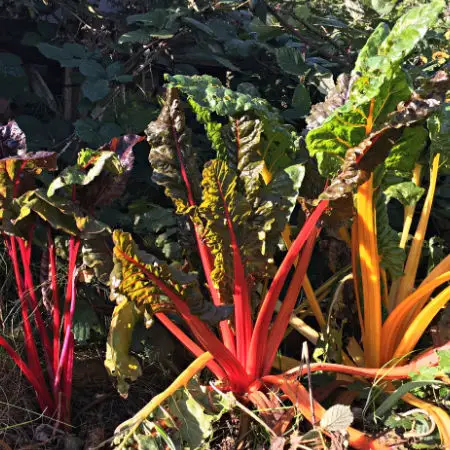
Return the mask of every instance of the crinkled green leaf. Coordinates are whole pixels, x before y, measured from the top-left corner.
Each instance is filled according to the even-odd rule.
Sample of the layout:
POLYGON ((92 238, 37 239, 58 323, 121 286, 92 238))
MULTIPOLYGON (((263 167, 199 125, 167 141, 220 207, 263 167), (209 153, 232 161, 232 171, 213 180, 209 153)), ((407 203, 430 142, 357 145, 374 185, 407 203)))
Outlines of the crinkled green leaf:
MULTIPOLYGON (((343 157, 348 149, 357 145, 373 130, 379 129, 385 121, 389 113, 395 110, 398 103, 409 98, 411 91, 404 73, 401 68, 401 64, 436 20, 443 7, 443 0, 436 0, 431 3, 414 8, 401 18, 397 22, 389 34, 386 24, 380 24, 373 33, 360 53, 355 65, 353 75, 356 79, 352 85, 347 102, 342 106, 335 110, 321 126, 310 131, 306 139, 309 152, 313 157, 323 153, 322 162, 328 154, 343 157)), ((336 174, 339 166, 322 165, 322 175, 327 176, 336 174)))
POLYGON ((240 92, 234 91, 223 86, 219 79, 208 75, 197 75, 191 76, 175 75, 166 77, 169 87, 173 87, 178 89, 190 99, 191 98, 198 104, 221 116, 234 116, 243 114, 249 111, 253 111, 260 117, 266 117, 271 120, 279 120, 279 114, 266 100, 240 92))
POLYGON ((223 139, 226 145, 227 159, 229 166, 239 173, 239 177, 245 186, 246 196, 250 199, 254 197, 261 184, 261 173, 264 167, 264 160, 261 151, 261 144, 262 124, 259 119, 248 115, 244 115, 238 119, 230 119, 230 123, 223 127, 222 131, 223 139))
POLYGON ((231 247, 231 236, 227 216, 231 221, 234 234, 242 243, 244 224, 250 221, 252 212, 250 204, 244 195, 239 191, 237 186, 238 180, 237 173, 230 168, 225 161, 213 160, 206 164, 203 173, 202 187, 203 191, 203 200, 199 208, 200 215, 206 219, 205 237, 214 257, 214 269, 211 274, 213 280, 218 287, 233 273, 233 251, 231 247))
MULTIPOLYGON (((196 105, 220 116, 230 117, 230 125, 222 128, 222 136, 228 136, 228 145, 234 141, 231 147, 235 147, 238 141, 239 127, 243 127, 242 131, 249 136, 250 128, 249 120, 255 121, 253 127, 262 125, 262 131, 259 146, 255 142, 251 147, 259 153, 259 158, 264 161, 269 171, 274 173, 287 167, 297 162, 298 142, 298 137, 292 127, 282 123, 279 112, 269 104, 266 100, 244 93, 225 88, 218 79, 207 75, 199 76, 187 76, 177 75, 172 77, 168 76, 169 86, 177 87, 181 92, 187 96, 190 103, 195 102, 196 105)), ((253 155, 252 159, 256 159, 253 155)))
POLYGON ((164 105, 156 121, 151 122, 146 130, 147 138, 151 148, 149 158, 153 168, 152 180, 165 188, 165 194, 172 199, 179 212, 190 205, 191 201, 198 201, 200 197, 200 175, 196 163, 196 159, 191 144, 191 130, 185 126, 185 118, 176 89, 168 89, 164 105), (189 188, 193 197, 189 199, 189 188))
POLYGON ((390 186, 383 191, 386 196, 386 201, 389 202, 391 198, 395 198, 399 201, 405 206, 415 205, 423 195, 425 191, 425 189, 416 185, 416 184, 411 181, 407 181, 405 182, 397 183, 390 186))
POLYGON ((450 173, 450 102, 443 104, 440 110, 436 114, 429 118, 427 123, 430 135, 431 144, 430 147, 431 159, 436 153, 441 153, 441 159, 440 172, 445 173, 450 173))
POLYGON ((129 382, 135 381, 138 377, 142 375, 142 370, 138 360, 129 354, 129 350, 131 345, 133 330, 136 324, 143 315, 133 302, 125 301, 116 306, 113 313, 106 348, 105 366, 109 374, 117 379, 117 388, 119 393, 126 398, 128 394, 129 382))
POLYGON ((223 159, 226 154, 226 149, 225 144, 222 137, 222 123, 213 121, 211 117, 211 114, 207 108, 203 107, 198 104, 192 99, 189 99, 189 104, 196 115, 196 118, 198 122, 204 125, 207 136, 212 145, 213 149, 216 151, 218 159, 223 159))
POLYGON ((265 275, 271 271, 273 262, 273 257, 280 234, 288 221, 296 202, 298 191, 304 176, 304 167, 300 165, 292 166, 276 174, 267 186, 262 179, 255 183, 250 197, 240 186, 238 172, 234 170, 224 161, 214 160, 207 164, 203 172, 203 201, 198 211, 201 217, 206 218, 205 237, 215 257, 215 267, 213 273, 213 278, 219 285, 224 282, 232 282, 230 276, 233 268, 230 233, 225 218, 230 217, 239 248, 243 258, 246 262, 245 269, 248 275, 252 275, 257 278, 265 275))
POLYGON ((392 279, 397 279, 403 275, 403 269, 406 257, 405 250, 399 247, 400 239, 399 235, 391 228, 387 211, 386 199, 384 194, 380 193, 376 199, 376 218, 377 234, 378 250, 380 257, 380 264, 390 275, 392 279))
POLYGON ((424 133, 421 127, 406 128, 424 119, 433 113, 440 106, 440 100, 434 97, 423 99, 413 93, 410 101, 401 103, 395 112, 389 114, 387 121, 376 131, 370 134, 356 146, 347 150, 340 172, 325 191, 321 194, 321 198, 333 200, 347 196, 361 184, 369 178, 374 169, 386 159, 392 151, 391 158, 387 169, 394 173, 400 173, 408 167, 410 176, 415 163, 409 156, 401 158, 401 153, 409 151, 408 143, 417 157, 423 146, 424 133), (399 145, 394 148, 395 140, 399 145), (416 137, 417 143, 412 142, 416 137))
POLYGON ((398 141, 391 149, 389 155, 385 161, 385 166, 387 170, 401 176, 410 177, 415 165, 419 159, 420 155, 427 143, 428 134, 423 126, 406 127, 398 141))

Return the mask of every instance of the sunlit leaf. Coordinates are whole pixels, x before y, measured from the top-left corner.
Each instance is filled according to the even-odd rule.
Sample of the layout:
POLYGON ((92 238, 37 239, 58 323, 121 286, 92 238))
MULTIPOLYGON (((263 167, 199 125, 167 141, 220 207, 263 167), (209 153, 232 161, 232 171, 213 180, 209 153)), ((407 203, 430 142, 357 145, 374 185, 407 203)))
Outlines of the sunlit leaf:
POLYGON ((350 406, 337 404, 327 410, 323 416, 320 422, 320 426, 329 432, 345 431, 352 423, 354 419, 350 406))
POLYGON ((133 302, 124 301, 116 306, 112 318, 106 348, 105 366, 111 376, 117 378, 117 388, 120 394, 126 398, 128 394, 129 382, 135 381, 142 374, 142 370, 138 360, 129 354, 129 349, 131 345, 133 329, 142 315, 141 313, 133 302))

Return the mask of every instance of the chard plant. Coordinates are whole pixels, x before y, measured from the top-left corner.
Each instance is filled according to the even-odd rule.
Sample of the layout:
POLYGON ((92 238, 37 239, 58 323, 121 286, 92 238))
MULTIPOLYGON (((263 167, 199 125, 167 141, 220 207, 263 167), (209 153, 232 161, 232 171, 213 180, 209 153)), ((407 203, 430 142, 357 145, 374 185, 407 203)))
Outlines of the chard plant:
MULTIPOLYGON (((352 239, 355 289, 359 293, 359 275, 362 281, 364 302, 360 312, 366 368, 358 368, 346 354, 347 365, 320 364, 311 366, 312 370, 330 370, 370 378, 385 376, 390 380, 407 379, 424 365, 440 367, 440 352, 433 350, 401 367, 384 370, 380 365, 411 351, 429 322, 429 318, 448 300, 448 289, 443 291, 414 318, 409 312, 421 302, 424 306, 434 289, 448 281, 447 260, 435 269, 420 289, 411 294, 412 284, 400 295, 399 304, 382 326, 392 334, 382 356, 381 299, 384 292, 380 274, 384 269, 392 281, 402 274, 403 251, 388 224, 384 201, 380 194, 380 212, 375 209, 373 179, 385 170, 408 173, 426 141, 425 119, 441 107, 448 87, 448 76, 444 71, 424 80, 414 92, 401 66, 442 10, 443 2, 435 1, 411 10, 391 29, 383 23, 374 32, 360 53, 351 76, 341 78, 336 89, 324 103, 313 107, 306 141, 310 154, 316 157, 320 173, 331 181, 313 206, 299 233, 291 239, 288 225, 303 177, 303 168, 298 163, 298 139, 295 133, 281 122, 277 113, 265 101, 224 88, 219 80, 206 76, 168 76, 167 94, 160 115, 146 130, 154 179, 172 200, 178 213, 187 217, 186 227, 193 233, 202 270, 195 273, 191 254, 182 268, 171 265, 140 249, 130 234, 119 230, 114 231, 114 269, 111 274, 111 298, 117 303, 108 341, 106 367, 118 378, 120 390, 126 395, 129 381, 140 376, 139 362, 129 354, 133 326, 141 316, 146 316, 149 324, 155 317, 198 358, 172 385, 132 419, 118 428, 119 448, 126 446, 130 438, 139 441, 138 429, 149 414, 205 366, 210 369, 222 391, 232 391, 236 397, 261 409, 268 405, 269 391, 277 387, 313 425, 326 415, 324 408, 312 399, 297 377, 305 373, 300 367, 280 375, 270 375, 276 353, 282 341, 304 280, 315 242, 325 219, 342 220, 357 200, 352 239), (200 174, 180 98, 180 91, 204 128, 218 157, 206 163, 200 174), (276 244, 281 234, 289 250, 277 268, 274 263, 276 244), (415 338, 402 347, 399 323, 415 338), (287 284, 281 308, 275 316, 276 303, 287 284), (227 122, 216 120, 217 116, 227 117, 227 122), (379 231, 375 231, 375 212, 379 231)), ((350 445, 355 448, 389 448, 387 443, 345 425, 350 445)), ((449 443, 446 431, 449 416, 437 407, 434 415, 444 443, 449 443)), ((313 296, 308 296, 319 323, 324 323, 320 308, 313 296)), ((432 167, 431 192, 439 158, 436 153, 432 167)), ((323 431, 332 437, 335 430, 322 426, 323 431)), ((389 191, 405 194, 399 185, 389 191)))
POLYGON ((96 206, 107 203, 121 194, 125 188, 126 180, 133 163, 132 146, 143 138, 136 136, 127 136, 112 140, 110 144, 97 151, 87 149, 81 152, 76 167, 68 167, 46 188, 38 187, 37 176, 44 171, 57 171, 57 154, 52 152, 27 153, 26 137, 13 120, 0 129, 2 157, 0 161, 0 214, 2 235, 13 267, 23 326, 23 335, 26 359, 22 358, 4 337, 0 335, 0 344, 15 362, 34 389, 42 412, 57 420, 57 426, 70 423, 74 348, 73 324, 76 302, 78 275, 83 266, 98 272, 102 262, 92 256, 108 233, 108 227, 91 216, 96 206), (67 277, 64 284, 59 278, 57 251, 54 236, 62 233, 68 237, 67 277), (35 283, 32 254, 33 250, 42 254, 40 273, 44 278, 40 289, 35 283), (42 249, 37 233, 46 236, 46 243, 42 249), (56 191, 64 187, 68 193, 55 195, 56 191), (64 297, 59 296, 63 284, 64 297))

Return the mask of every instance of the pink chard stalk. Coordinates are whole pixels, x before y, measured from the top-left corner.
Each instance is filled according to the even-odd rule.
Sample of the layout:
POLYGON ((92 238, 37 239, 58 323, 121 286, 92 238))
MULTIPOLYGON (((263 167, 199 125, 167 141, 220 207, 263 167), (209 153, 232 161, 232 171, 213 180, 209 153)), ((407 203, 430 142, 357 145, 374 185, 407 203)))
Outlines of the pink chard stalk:
MULTIPOLYGON (((50 152, 27 153, 25 135, 13 120, 6 125, 0 128, 0 141, 2 157, 0 161, 0 215, 2 236, 13 267, 17 292, 20 301, 24 335, 25 359, 20 356, 4 337, 0 335, 0 344, 16 364, 33 387, 42 412, 62 423, 69 424, 72 387, 72 377, 75 339, 72 331, 77 292, 77 262, 83 240, 91 237, 83 229, 96 224, 96 232, 106 228, 83 212, 76 200, 77 192, 76 186, 69 183, 65 187, 60 178, 53 181, 71 193, 70 206, 65 198, 50 197, 43 189, 36 189, 35 176, 44 170, 55 171, 57 154, 50 152), (46 221, 47 241, 44 272, 48 278, 48 282, 44 283, 44 291, 52 293, 49 311, 43 307, 37 295, 38 290, 35 285, 32 267, 33 239, 37 227, 42 226, 46 221), (57 260, 54 233, 57 229, 70 233, 68 253, 67 272, 64 301, 60 300, 57 272, 57 260), (54 219, 54 212, 59 213, 59 222, 54 219), (63 199, 64 209, 58 206, 63 199), (38 338, 33 334, 36 329, 38 338)), ((130 136, 111 141, 109 146, 100 150, 120 160, 120 155, 116 155, 116 151, 122 151, 129 159, 132 146, 143 138, 134 135, 129 142, 124 143, 130 136)), ((65 173, 73 173, 74 168, 67 168, 65 173)), ((127 174, 125 169, 119 175, 127 174)), ((77 167, 78 172, 82 173, 82 169, 77 167)))

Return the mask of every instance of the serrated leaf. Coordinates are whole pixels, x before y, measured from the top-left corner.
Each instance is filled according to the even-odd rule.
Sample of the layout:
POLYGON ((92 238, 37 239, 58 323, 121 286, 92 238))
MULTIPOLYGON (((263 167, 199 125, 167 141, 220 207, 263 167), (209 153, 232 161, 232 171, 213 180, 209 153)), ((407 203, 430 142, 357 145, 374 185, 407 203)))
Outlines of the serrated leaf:
POLYGON ((450 370, 450 350, 439 350, 437 351, 439 358, 439 368, 443 371, 449 374, 450 370))
POLYGON ((285 72, 289 74, 299 76, 304 75, 309 68, 306 64, 303 56, 301 52, 298 48, 292 47, 283 47, 276 50, 276 56, 277 62, 281 69, 285 72))
MULTIPOLYGON (((105 79, 101 78, 86 78, 84 82, 81 85, 83 96, 81 100, 80 104, 78 108, 81 114, 85 117, 92 107, 92 103, 98 101, 102 99, 108 94, 110 90, 109 85, 109 81, 105 79)), ((82 120, 93 120, 88 117, 88 118, 82 120)))
POLYGON ((320 422, 320 426, 329 432, 335 432, 344 431, 353 423, 354 417, 352 412, 350 406, 337 404, 328 409, 323 416, 320 422))
POLYGON ((93 78, 106 78, 107 73, 102 65, 98 62, 94 60, 90 59, 83 59, 80 64, 79 69, 82 74, 88 77, 93 78))
POLYGON ((36 46, 41 53, 47 58, 56 60, 60 63, 62 67, 76 67, 80 64, 81 60, 77 58, 74 58, 72 54, 63 48, 59 47, 43 42, 41 42, 36 46))
POLYGON ((397 183, 390 186, 383 191, 386 196, 386 202, 389 202, 391 198, 397 199, 402 205, 407 206, 412 206, 416 204, 424 194, 425 190, 424 188, 418 186, 414 183, 410 181, 405 182, 397 183))
POLYGON ((82 141, 95 148, 102 144, 98 136, 98 129, 101 123, 89 118, 84 119, 78 119, 75 123, 75 133, 82 141))
POLYGON ((106 73, 108 80, 117 79, 117 77, 123 73, 123 67, 121 63, 117 61, 116 61, 106 67, 106 73))
POLYGON ((89 99, 90 101, 95 102, 100 100, 107 96, 110 91, 109 84, 106 79, 94 79, 87 78, 83 83, 81 87, 83 93, 85 97, 89 99))

